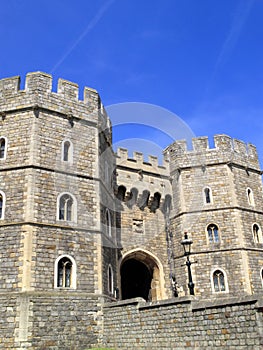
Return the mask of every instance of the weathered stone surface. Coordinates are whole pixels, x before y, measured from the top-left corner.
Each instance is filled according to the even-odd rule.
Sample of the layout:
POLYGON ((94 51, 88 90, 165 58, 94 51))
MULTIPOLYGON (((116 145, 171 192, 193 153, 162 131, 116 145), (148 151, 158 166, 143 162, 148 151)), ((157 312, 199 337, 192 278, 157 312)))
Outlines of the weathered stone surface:
POLYGON ((192 348, 199 349, 260 349, 262 345, 262 301, 256 294, 262 294, 263 240, 261 228, 263 224, 263 202, 261 175, 256 148, 222 134, 214 137, 215 147, 209 147, 207 137, 193 138, 193 150, 187 150, 185 141, 176 141, 165 150, 162 164, 152 155, 146 162, 142 153, 136 151, 130 159, 127 150, 119 149, 115 155, 112 149, 111 124, 97 92, 85 87, 83 100, 79 100, 78 84, 60 79, 56 92, 52 92, 52 77, 47 73, 36 72, 27 74, 24 91, 20 87, 20 77, 14 77, 0 80, 0 137, 5 139, 5 151, 0 158, 0 189, 3 202, 0 230, 0 349, 84 349, 101 343, 120 349, 163 350, 192 348), (123 265, 130 260, 140 262, 148 271, 150 278, 148 304, 137 298, 129 301, 121 300, 115 304, 117 295, 122 300, 123 265), (58 287, 57 262, 61 256, 70 257, 74 263, 74 280, 69 287, 58 287), (190 259, 196 297, 189 297, 188 279, 181 241, 186 230, 193 241, 190 259), (71 220, 61 220, 58 207, 59 199, 62 194, 70 195, 74 202, 71 220), (217 268, 224 272, 226 290, 218 292, 214 290, 213 273, 217 268), (207 229, 210 223, 218 226, 218 242, 209 241, 207 229), (70 158, 64 160, 64 146, 67 142, 71 145, 70 158), (211 196, 208 204, 205 199, 205 188, 209 188, 211 196), (253 232, 253 224, 259 225, 258 239, 253 232), (114 303, 104 305, 105 301, 114 303))
POLYGON ((190 298, 179 298, 169 302, 147 303, 137 300, 127 301, 125 305, 122 301, 121 308, 118 302, 104 305, 104 343, 109 347, 124 350, 129 349, 152 350, 185 349, 189 348, 200 349, 252 349, 260 350, 263 344, 262 331, 262 326, 259 320, 262 316, 262 311, 258 310, 256 306, 257 299, 252 297, 241 300, 237 298, 227 298, 223 300, 214 302, 208 302, 204 301, 201 303, 190 298))

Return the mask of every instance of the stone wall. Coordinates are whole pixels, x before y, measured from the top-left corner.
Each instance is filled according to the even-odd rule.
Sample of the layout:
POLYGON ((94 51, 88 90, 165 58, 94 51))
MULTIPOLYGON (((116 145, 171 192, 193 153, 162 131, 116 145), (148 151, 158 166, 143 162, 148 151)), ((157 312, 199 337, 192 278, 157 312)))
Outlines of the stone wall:
POLYGON ((145 303, 141 298, 105 305, 104 310, 104 344, 109 347, 120 350, 149 350, 194 349, 198 350, 211 349, 230 349, 237 350, 246 349, 261 350, 263 345, 262 310, 262 299, 259 300, 255 297, 233 298, 219 300, 199 302, 189 297, 185 297, 177 299, 169 300, 156 303, 145 303))
MULTIPOLYGON (((100 328, 97 322, 100 313, 98 309, 98 295, 109 294, 107 286, 107 268, 110 262, 114 272, 114 288, 117 284, 117 259, 114 234, 107 247, 111 247, 111 251, 103 249, 106 234, 105 225, 101 224, 101 204, 108 208, 114 213, 114 206, 109 205, 113 200, 113 187, 111 183, 115 157, 111 149, 111 125, 97 92, 89 88, 84 89, 83 100, 79 99, 78 85, 59 78, 56 92, 52 91, 52 77, 46 73, 37 72, 27 74, 24 91, 20 87, 20 78, 16 77, 0 80, 0 136, 5 138, 5 156, 0 159, 0 190, 4 197, 4 208, 0 223, 0 260, 1 264, 0 281, 1 302, 0 307, 0 348, 11 349, 85 349, 97 343, 100 328), (57 277, 58 271, 57 263, 60 256, 69 256, 73 265, 70 277, 70 287, 58 287, 57 277), (70 207, 71 217, 66 220, 61 219, 59 213, 59 199, 65 193, 71 195, 74 204, 70 207), (110 156, 102 157, 102 151, 108 146, 110 156), (70 144, 70 150, 65 158, 65 143, 70 144), (104 157, 108 160, 109 169, 105 167, 104 157), (101 140, 98 135, 105 135, 101 140)), ((112 221, 114 233, 114 215, 112 221)))
POLYGON ((101 301, 99 297, 91 294, 69 291, 39 293, 35 292, 0 294, 1 300, 0 308, 1 316, 0 324, 1 328, 0 343, 0 349, 19 349, 42 350, 50 349, 57 350, 85 350, 92 346, 96 346, 101 336, 101 318, 100 307, 101 301))
POLYGON ((185 297, 152 303, 147 303, 141 298, 104 304, 103 314, 101 310, 102 299, 91 294, 74 291, 61 291, 41 293, 35 292, 5 294, 1 292, 1 303, 0 310, 2 315, 1 324, 0 349, 21 349, 42 350, 47 349, 60 350, 86 350, 99 344, 118 350, 152 350, 191 349, 202 350, 206 349, 259 350, 263 347, 263 300, 257 296, 216 300, 197 301, 192 297, 185 297))
POLYGON ((255 242, 252 228, 255 223, 262 228, 263 218, 262 205, 263 201, 261 175, 255 148, 251 145, 246 145, 242 142, 231 138, 225 135, 218 135, 214 137, 215 148, 210 148, 206 137, 193 139, 193 150, 187 150, 185 142, 177 141, 166 149, 166 155, 169 156, 173 198, 173 206, 170 219, 174 240, 175 270, 178 284, 187 293, 187 287, 185 261, 181 244, 184 232, 187 232, 193 241, 191 261, 196 263, 192 265, 193 278, 195 285, 195 294, 207 298, 214 294, 212 277, 214 270, 223 270, 225 279, 228 284, 227 292, 233 296, 242 291, 246 294, 259 293, 262 289, 262 262, 259 255, 262 254, 263 240, 261 235, 259 242, 255 242), (209 225, 217 226, 218 240, 209 240, 208 229, 209 225), (205 188, 210 189, 210 200, 207 204, 205 195, 205 188), (249 202, 248 189, 253 195, 253 201, 249 202))
POLYGON ((0 239, 1 243, 0 254, 1 263, 0 276, 0 291, 2 292, 8 289, 13 291, 18 290, 21 280, 19 274, 19 268, 21 265, 20 261, 21 255, 19 248, 20 248, 21 233, 20 228, 16 227, 2 226, 0 229, 0 239))
POLYGON ((0 160, 0 190, 3 195, 3 214, 0 221, 0 294, 0 349, 86 349, 104 338, 105 344, 122 349, 161 349, 193 347, 201 349, 219 347, 258 349, 262 322, 260 302, 254 297, 237 300, 223 298, 262 292, 263 241, 261 233, 259 243, 254 239, 252 229, 254 222, 263 228, 263 204, 261 174, 255 147, 222 135, 215 136, 215 148, 209 148, 207 137, 193 139, 193 150, 187 150, 185 141, 177 141, 166 149, 163 164, 159 166, 157 157, 151 156, 145 161, 142 153, 135 152, 132 159, 128 157, 128 150, 120 149, 115 156, 111 147, 111 124, 95 89, 84 88, 83 100, 79 100, 78 85, 59 78, 56 92, 52 90, 52 77, 45 73, 37 72, 27 74, 24 91, 20 87, 20 78, 16 77, 0 80, 0 136, 6 140, 5 155, 0 160), (113 299, 115 291, 119 290, 122 298, 122 268, 129 259, 142 263, 148 270, 151 281, 148 297, 152 304, 136 300, 105 305, 104 326, 102 322, 101 298, 113 299), (204 303, 182 296, 188 293, 186 267, 181 245, 182 235, 186 229, 193 240, 191 260, 196 297, 205 299, 204 303), (60 256, 70 257, 73 264, 70 287, 58 287, 56 265, 60 256), (210 276, 214 268, 223 268, 230 289, 214 293, 210 276), (72 218, 65 220, 59 215, 59 196, 70 193, 73 201, 72 218), (209 242, 207 227, 211 223, 218 225, 220 242, 209 242), (207 185, 211 189, 213 200, 209 203, 204 203, 204 189, 207 185), (180 299, 163 301, 175 294, 175 276, 180 288, 180 299), (253 203, 248 202, 248 188, 254 194, 253 203), (65 157, 65 143, 70 145, 70 153, 65 157), (218 301, 208 302, 215 294, 218 301), (120 199, 123 187, 125 194, 120 199))
POLYGON ((17 304, 17 300, 16 295, 9 293, 8 295, 5 293, 1 293, 0 296, 1 300, 0 307, 0 312, 1 316, 0 321, 0 349, 14 349, 15 326, 16 308, 17 304))
POLYGON ((152 285, 152 299, 157 299, 171 297, 171 286, 170 277, 172 272, 167 257, 168 252, 165 212, 165 207, 167 199, 171 192, 171 185, 169 179, 169 164, 164 160, 160 166, 157 157, 148 156, 148 161, 145 161, 142 153, 136 152, 133 153, 133 158, 129 158, 127 149, 120 148, 117 152, 116 164, 118 189, 121 187, 125 188, 125 193, 122 199, 117 195, 117 207, 120 218, 120 229, 121 233, 119 243, 121 247, 120 267, 126 259, 131 257, 142 262, 147 265, 146 259, 151 259, 155 261, 158 277, 156 281, 158 285, 158 291, 154 297, 154 282, 152 285), (161 196, 159 202, 154 208, 156 192, 161 196))

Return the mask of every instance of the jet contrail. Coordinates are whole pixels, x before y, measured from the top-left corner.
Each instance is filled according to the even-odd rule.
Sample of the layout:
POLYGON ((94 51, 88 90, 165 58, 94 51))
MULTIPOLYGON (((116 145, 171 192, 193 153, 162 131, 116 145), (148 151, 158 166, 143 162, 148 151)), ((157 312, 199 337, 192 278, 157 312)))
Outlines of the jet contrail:
POLYGON ((107 10, 112 4, 115 0, 109 0, 101 7, 97 13, 93 18, 85 29, 77 39, 68 49, 65 53, 54 66, 49 73, 53 73, 64 61, 76 47, 83 39, 95 26, 99 21, 107 10))
POLYGON ((254 2, 254 0, 241 0, 237 8, 229 30, 220 50, 212 72, 210 78, 209 78, 204 91, 203 100, 207 100, 207 96, 208 96, 215 79, 218 73, 220 67, 224 64, 226 59, 231 53, 233 51, 236 44, 247 19, 254 2))
POLYGON ((251 1, 246 1, 239 5, 236 15, 233 20, 230 30, 223 44, 216 63, 215 68, 215 73, 218 69, 218 68, 224 60, 226 55, 230 53, 233 49, 239 37, 245 22, 246 21, 249 14, 252 6, 254 2, 254 0, 249 0, 251 1))

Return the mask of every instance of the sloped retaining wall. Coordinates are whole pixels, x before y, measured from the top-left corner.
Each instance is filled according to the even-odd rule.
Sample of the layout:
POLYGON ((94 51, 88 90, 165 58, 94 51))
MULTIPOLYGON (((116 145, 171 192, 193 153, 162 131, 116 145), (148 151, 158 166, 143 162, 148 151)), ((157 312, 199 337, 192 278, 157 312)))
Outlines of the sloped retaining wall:
POLYGON ((124 350, 133 349, 146 350, 197 349, 248 349, 259 350, 263 348, 263 320, 262 316, 263 306, 263 300, 254 296, 252 297, 219 299, 202 302, 198 301, 191 297, 187 297, 153 303, 147 303, 139 298, 104 305, 104 343, 109 347, 124 350))

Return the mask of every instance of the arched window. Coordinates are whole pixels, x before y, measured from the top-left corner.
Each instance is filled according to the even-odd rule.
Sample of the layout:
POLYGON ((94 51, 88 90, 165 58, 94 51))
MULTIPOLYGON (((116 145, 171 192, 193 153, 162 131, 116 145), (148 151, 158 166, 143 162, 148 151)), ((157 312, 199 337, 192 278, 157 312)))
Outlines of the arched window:
POLYGON ((141 197, 138 202, 138 205, 141 210, 143 210, 148 206, 149 202, 150 192, 147 190, 143 190, 143 193, 142 191, 141 197))
POLYGON ((109 166, 107 160, 105 160, 104 163, 104 178, 106 183, 109 183, 109 166))
POLYGON ((114 293, 114 289, 113 274, 113 270, 110 264, 108 267, 108 291, 111 295, 112 294, 114 293))
POLYGON ((106 219, 106 232, 109 237, 111 237, 112 234, 111 229, 111 216, 110 212, 108 208, 106 208, 106 213, 105 211, 106 219))
POLYGON ((248 204, 252 206, 254 206, 254 200, 253 191, 249 188, 247 188, 247 192, 248 204))
POLYGON ((207 232, 209 243, 218 243, 219 241, 219 239, 218 226, 214 224, 209 224, 207 227, 207 232))
POLYGON ((70 145, 69 141, 65 141, 67 142, 64 142, 64 146, 63 159, 64 161, 68 161, 69 159, 69 153, 70 145))
POLYGON ((212 192, 210 188, 208 187, 207 187, 203 189, 204 193, 203 191, 204 197, 204 203, 207 204, 211 204, 212 202, 212 192))
POLYGON ((0 140, 0 159, 5 159, 6 157, 6 139, 3 137, 1 137, 0 140))
POLYGON ((118 187, 117 198, 121 201, 125 201, 126 189, 126 187, 121 185, 118 187))
POLYGON ((126 199, 126 203, 129 208, 131 208, 136 204, 138 197, 138 189, 136 188, 132 188, 130 191, 130 192, 126 199))
POLYGON ((58 212, 57 214, 58 220, 67 221, 76 221, 76 211, 77 213, 76 206, 76 201, 74 197, 70 194, 68 193, 64 193, 58 196, 58 212))
POLYGON ((64 140, 62 143, 62 159, 64 162, 68 162, 72 163, 73 161, 73 145, 71 141, 69 140, 64 140))
POLYGON ((212 286, 212 290, 214 293, 227 292, 228 292, 228 288, 226 275, 224 271, 221 269, 216 269, 212 272, 211 279, 212 286))
POLYGON ((4 218, 5 202, 5 195, 1 190, 0 193, 0 219, 3 219, 4 218))
POLYGON ((72 268, 72 262, 67 258, 63 258, 59 261, 58 266, 58 277, 57 286, 60 287, 69 287, 71 286, 72 268))
POLYGON ((153 212, 154 212, 159 208, 160 204, 161 194, 159 192, 155 192, 157 193, 154 193, 154 196, 151 204, 150 211, 153 212))
POLYGON ((263 242, 262 237, 262 232, 259 225, 257 224, 253 224, 252 228, 253 234, 253 236, 255 243, 261 243, 263 242))
POLYGON ((172 200, 170 195, 166 195, 165 198, 163 205, 162 210, 165 215, 169 215, 170 213, 172 200))
POLYGON ((3 197, 0 193, 0 219, 2 219, 3 213, 3 197))
POLYGON ((63 255, 63 256, 58 257, 55 263, 55 270, 54 283, 56 288, 76 288, 76 266, 75 262, 73 258, 67 255, 63 255))
POLYGON ((217 292, 224 292, 226 291, 225 280, 224 274, 221 270, 217 270, 213 273, 213 277, 214 291, 217 292))

